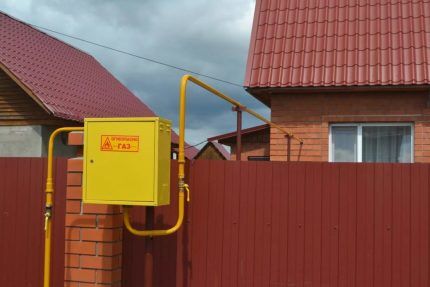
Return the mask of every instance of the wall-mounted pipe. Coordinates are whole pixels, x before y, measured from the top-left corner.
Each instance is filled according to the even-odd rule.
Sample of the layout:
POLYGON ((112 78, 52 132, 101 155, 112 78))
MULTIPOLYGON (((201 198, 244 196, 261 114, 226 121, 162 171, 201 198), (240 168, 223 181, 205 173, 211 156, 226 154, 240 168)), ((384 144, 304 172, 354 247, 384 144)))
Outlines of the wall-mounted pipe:
POLYGON ((283 133, 287 136, 296 140, 299 141, 300 145, 304 143, 303 139, 302 139, 287 131, 278 125, 268 120, 259 114, 252 110, 245 107, 242 110, 250 114, 260 120, 268 124, 272 127, 277 129, 283 133))
MULTIPOLYGON (((178 216, 176 224, 171 228, 164 230, 138 230, 133 228, 130 222, 129 207, 124 206, 124 223, 127 229, 133 234, 140 236, 160 236, 172 234, 180 228, 183 222, 184 216, 184 209, 185 201, 184 190, 188 191, 187 201, 189 201, 189 186, 184 182, 185 176, 185 138, 186 104, 186 90, 188 81, 190 81, 233 105, 237 109, 248 113, 282 132, 290 138, 294 138, 302 144, 303 140, 286 131, 279 126, 271 122, 259 114, 252 110, 247 108, 239 102, 223 94, 209 85, 190 75, 184 75, 181 80, 180 90, 179 131, 178 173, 178 185, 179 189, 178 200, 178 216)), ((52 227, 52 215, 54 187, 53 176, 53 158, 54 142, 57 135, 63 132, 79 131, 83 131, 84 127, 64 127, 55 130, 50 137, 48 147, 48 155, 46 187, 46 200, 44 218, 45 216, 45 242, 44 265, 44 287, 50 287, 50 270, 52 227)))
POLYGON ((50 287, 50 266, 51 256, 52 226, 52 216, 54 187, 53 176, 53 160, 54 142, 57 135, 63 132, 79 131, 83 131, 85 129, 82 127, 64 127, 55 130, 51 135, 49 141, 48 146, 47 169, 46 187, 45 191, 46 195, 45 211, 44 214, 45 220, 44 257, 44 287, 50 287))
POLYGON ((178 212, 178 218, 176 224, 168 230, 138 230, 132 227, 130 220, 129 207, 124 207, 124 223, 126 227, 132 234, 140 236, 161 236, 170 234, 176 232, 182 224, 184 216, 184 189, 186 188, 189 196, 189 192, 188 185, 185 184, 185 135, 186 113, 186 106, 187 84, 190 81, 213 94, 230 103, 238 110, 246 112, 260 120, 279 130, 286 135, 297 140, 303 144, 303 140, 286 131, 279 126, 273 123, 256 112, 246 107, 239 102, 231 98, 193 76, 189 75, 184 75, 181 80, 180 86, 179 103, 179 137, 178 160, 178 183, 179 189, 178 212))
POLYGON ((279 126, 273 123, 256 112, 246 107, 239 102, 229 97, 207 84, 191 75, 184 75, 181 80, 180 86, 179 117, 179 137, 178 160, 178 181, 179 189, 178 212, 178 218, 176 223, 172 228, 165 230, 138 230, 133 228, 130 221, 129 207, 124 207, 124 223, 127 229, 133 234, 140 236, 159 236, 171 234, 179 229, 182 224, 184 215, 184 189, 186 186, 189 193, 188 186, 184 183, 185 175, 185 135, 186 113, 186 106, 187 84, 190 81, 213 94, 230 103, 237 109, 244 111, 277 129, 286 135, 297 140, 303 144, 303 140, 286 131, 279 126))

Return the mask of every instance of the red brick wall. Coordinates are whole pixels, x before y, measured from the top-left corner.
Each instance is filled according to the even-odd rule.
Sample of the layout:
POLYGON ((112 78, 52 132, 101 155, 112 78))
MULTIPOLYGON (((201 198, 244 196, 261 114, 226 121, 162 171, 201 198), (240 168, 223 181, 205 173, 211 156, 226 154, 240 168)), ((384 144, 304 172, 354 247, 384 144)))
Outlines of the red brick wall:
MULTIPOLYGON (((84 204, 82 202, 82 174, 83 162, 82 158, 68 159, 68 172, 67 181, 65 245, 65 286, 120 286, 121 280, 122 231, 122 212, 119 206, 84 204)), ((82 144, 82 136, 78 134, 71 134, 69 137, 69 144, 77 145, 82 144)))
MULTIPOLYGON (((271 95, 272 121, 304 139, 304 143, 301 147, 296 141, 292 141, 291 150, 291 161, 328 161, 329 136, 329 124, 334 123, 357 122, 409 122, 414 123, 414 152, 415 162, 430 162, 430 138, 428 134, 430 130, 430 110, 427 106, 428 95, 424 92, 361 92, 363 93, 322 94, 271 95)), ((272 128, 270 138, 270 152, 271 160, 287 160, 287 148, 285 138, 278 130, 272 128)))

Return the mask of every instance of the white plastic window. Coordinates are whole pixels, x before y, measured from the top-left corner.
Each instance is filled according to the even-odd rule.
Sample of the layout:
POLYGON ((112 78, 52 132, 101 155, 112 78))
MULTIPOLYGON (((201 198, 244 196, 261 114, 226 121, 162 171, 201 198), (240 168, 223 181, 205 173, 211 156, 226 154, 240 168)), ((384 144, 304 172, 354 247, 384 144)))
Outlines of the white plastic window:
POLYGON ((376 124, 333 124, 330 126, 329 145, 329 160, 332 162, 382 162, 405 163, 409 163, 413 162, 413 125, 400 123, 380 123, 376 124))

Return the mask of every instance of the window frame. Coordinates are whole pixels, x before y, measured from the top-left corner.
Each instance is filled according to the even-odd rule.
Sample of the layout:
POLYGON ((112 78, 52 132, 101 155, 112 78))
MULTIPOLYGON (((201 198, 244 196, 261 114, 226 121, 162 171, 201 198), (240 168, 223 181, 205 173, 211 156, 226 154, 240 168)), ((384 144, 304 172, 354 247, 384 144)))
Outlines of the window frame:
POLYGON ((333 152, 332 132, 332 128, 338 126, 346 126, 357 127, 357 163, 362 163, 362 131, 363 127, 370 126, 377 126, 381 127, 388 126, 409 126, 411 129, 411 162, 409 163, 414 163, 414 124, 409 122, 407 123, 403 122, 399 123, 388 123, 384 122, 378 123, 359 123, 354 122, 350 123, 330 123, 329 126, 329 162, 334 162, 333 159, 334 150, 333 152))

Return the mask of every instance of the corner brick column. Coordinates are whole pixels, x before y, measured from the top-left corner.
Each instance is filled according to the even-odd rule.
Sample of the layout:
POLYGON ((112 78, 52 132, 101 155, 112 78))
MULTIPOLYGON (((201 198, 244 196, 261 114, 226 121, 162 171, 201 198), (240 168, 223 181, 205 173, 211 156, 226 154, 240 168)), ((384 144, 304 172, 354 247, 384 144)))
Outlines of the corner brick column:
MULTIPOLYGON (((80 286, 78 287, 97 286, 121 286, 121 267, 122 245, 122 212, 119 206, 84 204, 82 202, 82 180, 83 158, 74 158, 68 160, 65 232, 65 286, 69 287, 80 286)), ((83 137, 82 133, 69 133, 69 145, 83 145, 83 137)))

